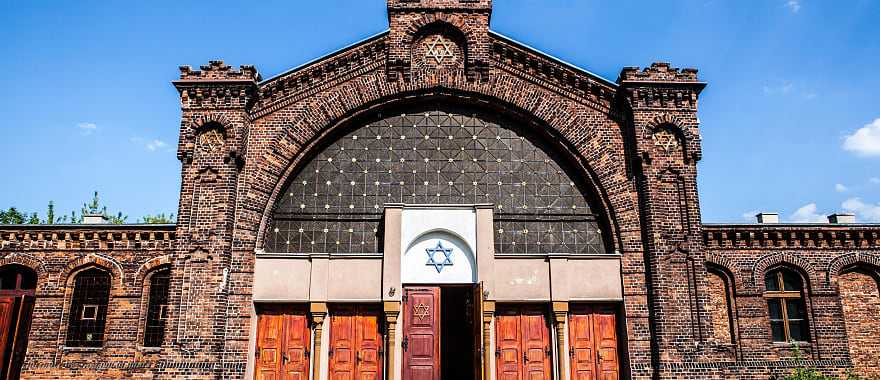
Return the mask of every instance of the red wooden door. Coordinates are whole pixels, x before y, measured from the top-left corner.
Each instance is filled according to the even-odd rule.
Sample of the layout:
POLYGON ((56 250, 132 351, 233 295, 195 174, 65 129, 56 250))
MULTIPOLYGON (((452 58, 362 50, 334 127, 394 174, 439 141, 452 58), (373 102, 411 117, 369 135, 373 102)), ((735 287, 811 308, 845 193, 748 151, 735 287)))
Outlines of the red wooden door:
POLYGON ((375 308, 364 306, 341 306, 333 309, 330 319, 330 351, 329 372, 331 380, 376 380, 381 379, 384 362, 382 346, 382 338, 379 328, 380 324, 379 313, 375 308))
POLYGON ((579 305, 573 307, 569 320, 569 336, 572 380, 615 380, 619 378, 619 364, 616 329, 616 313, 613 306, 599 306, 579 305))
POLYGON ((255 375, 255 379, 260 380, 281 380, 280 368, 282 353, 283 315, 279 314, 260 314, 258 318, 257 347, 257 355, 255 375))
POLYGON ((304 313, 299 313, 295 314, 289 314, 284 316, 283 350, 281 366, 284 380, 308 380, 309 376, 310 338, 310 332, 308 318, 304 313))
POLYGON ((16 306, 16 297, 10 297, 0 297, 0 360, 3 364, 2 372, 4 379, 7 372, 9 363, 5 359, 8 351, 15 336, 15 331, 13 331, 17 309, 16 306))
POLYGON ((255 379, 260 380, 303 380, 308 379, 309 365, 310 330, 308 324, 308 318, 304 312, 290 312, 270 311, 258 315, 257 352, 255 379))
POLYGON ((542 307, 535 306, 502 307, 496 319, 496 371, 498 380, 518 380, 522 379, 535 380, 551 379, 552 374, 551 367, 549 327, 542 307))
POLYGON ((441 380, 440 365, 440 287, 415 287, 405 289, 403 343, 403 380, 441 380))

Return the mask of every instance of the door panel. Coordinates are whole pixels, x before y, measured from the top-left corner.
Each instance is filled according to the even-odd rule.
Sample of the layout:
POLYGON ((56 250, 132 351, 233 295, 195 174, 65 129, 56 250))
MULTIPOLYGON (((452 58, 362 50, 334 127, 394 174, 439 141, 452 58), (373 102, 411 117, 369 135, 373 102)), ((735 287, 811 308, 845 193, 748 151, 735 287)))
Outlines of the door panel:
POLYGON ((300 314, 292 314, 284 316, 284 336, 282 362, 282 368, 285 380, 307 380, 309 372, 310 331, 308 321, 308 317, 304 313, 300 314))
POLYGON ((257 350, 258 356, 256 362, 255 378, 258 380, 281 380, 281 375, 282 341, 281 337, 283 332, 284 317, 280 314, 262 314, 258 316, 258 327, 257 350))
POLYGON ((383 339, 379 328, 380 324, 380 314, 375 308, 363 306, 341 306, 333 309, 331 316, 330 341, 330 380, 372 380, 381 379, 384 362, 382 346, 383 339))
POLYGON ((340 307, 334 308, 330 318, 330 333, 331 337, 330 341, 329 362, 329 372, 331 380, 355 380, 356 322, 356 309, 353 307, 340 307))
POLYGON ((523 332, 523 350, 526 354, 526 360, 524 364, 524 372, 525 378, 531 380, 550 379, 552 375, 551 370, 549 328, 545 314, 541 308, 529 307, 523 307, 521 314, 521 321, 523 332))
POLYGON ((307 380, 309 376, 310 356, 309 350, 311 334, 308 317, 304 311, 284 311, 274 310, 258 314, 257 341, 257 354, 255 374, 255 380, 307 380))
POLYGON ((596 351, 599 357, 599 378, 602 380, 617 380, 619 377, 619 366, 617 334, 616 315, 614 308, 605 306, 595 308, 594 317, 594 330, 597 343, 596 351))
POLYGON ((440 380, 440 326, 439 322, 440 300, 440 287, 418 287, 416 288, 406 288, 403 293, 406 298, 404 305, 404 327, 403 380, 440 380))
POLYGON ((550 379, 552 375, 551 367, 549 332, 549 327, 542 307, 530 306, 510 306, 501 308, 496 319, 496 369, 499 380, 517 380, 521 379, 536 380, 550 379))
POLYGON ((16 307, 16 297, 9 297, 0 297, 0 363, 2 363, 2 374, 4 378, 8 368, 7 368, 9 361, 6 356, 10 354, 10 346, 15 335, 13 330, 17 308, 16 307))
POLYGON ((577 309, 573 309, 569 319, 569 328, 570 360, 571 374, 572 380, 596 380, 596 370, 595 341, 593 337, 593 327, 592 308, 586 306, 577 309))
POLYGON ((569 336, 572 380, 617 380, 619 376, 619 364, 617 340, 616 312, 614 306, 604 306, 577 305, 572 307, 572 312, 569 319, 569 336))
POLYGON ((521 338, 520 319, 516 310, 507 310, 503 312, 500 312, 495 321, 496 329, 496 342, 497 346, 496 355, 496 373, 499 380, 518 380, 522 379, 521 370, 521 338))

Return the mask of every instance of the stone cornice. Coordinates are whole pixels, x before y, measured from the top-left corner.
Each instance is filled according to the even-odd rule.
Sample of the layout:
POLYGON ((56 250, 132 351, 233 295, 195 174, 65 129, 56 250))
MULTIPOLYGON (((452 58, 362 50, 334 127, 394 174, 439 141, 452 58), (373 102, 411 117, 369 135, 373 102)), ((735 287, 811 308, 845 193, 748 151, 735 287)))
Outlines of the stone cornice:
POLYGON ((771 225, 713 224, 703 224, 703 236, 705 248, 712 250, 731 249, 880 249, 880 225, 875 224, 853 225, 791 225, 787 224, 771 225))
POLYGON ((642 70, 637 67, 627 67, 622 70, 617 81, 629 100, 631 107, 646 110, 681 108, 696 110, 699 95, 707 84, 698 80, 696 69, 690 68, 678 69, 665 62, 657 62, 642 70))
POLYGON ((127 249, 150 250, 171 250, 174 246, 176 225, 168 225, 0 225, 0 251, 41 250, 123 250, 127 249))

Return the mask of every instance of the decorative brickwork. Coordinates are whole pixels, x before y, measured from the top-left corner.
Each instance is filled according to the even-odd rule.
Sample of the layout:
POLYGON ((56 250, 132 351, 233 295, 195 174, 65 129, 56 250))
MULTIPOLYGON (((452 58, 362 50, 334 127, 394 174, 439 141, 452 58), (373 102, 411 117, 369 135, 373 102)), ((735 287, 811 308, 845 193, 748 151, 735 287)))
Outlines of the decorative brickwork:
MULTIPOLYGON (((509 204, 495 196, 491 201, 506 208, 528 206, 531 211, 510 213, 535 219, 534 204, 562 214, 558 206, 576 207, 591 230, 583 253, 619 254, 623 289, 621 313, 621 373, 633 379, 682 378, 764 379, 786 373, 796 365, 791 343, 773 343, 763 280, 767 271, 782 266, 802 274, 810 341, 802 347, 807 363, 833 375, 855 368, 870 371, 880 354, 870 338, 877 336, 878 294, 868 286, 870 277, 849 272, 856 267, 877 277, 880 264, 880 227, 873 225, 702 225, 697 190, 697 163, 702 157, 697 103, 704 86, 694 69, 677 69, 666 63, 623 69, 614 83, 489 31, 491 0, 388 0, 389 31, 297 69, 264 81, 253 66, 234 68, 215 60, 197 70, 184 66, 174 84, 179 93, 182 114, 177 155, 182 164, 178 224, 166 226, 0 226, 0 265, 20 264, 37 272, 36 305, 22 377, 41 379, 96 378, 243 379, 254 354, 248 344, 254 326, 252 290, 256 252, 281 251, 291 234, 280 235, 279 216, 302 204, 288 202, 294 179, 311 181, 302 172, 320 164, 327 147, 346 147, 360 127, 411 111, 432 108, 476 110, 486 121, 513 120, 516 131, 475 140, 515 140, 527 131, 530 144, 547 154, 547 168, 563 161, 565 173, 579 189, 556 203, 539 198, 509 204), (110 274, 110 296, 104 345, 86 350, 64 347, 75 272, 95 267, 110 274), (156 269, 170 269, 168 318, 161 348, 142 348, 148 305, 148 281, 156 269)), ((516 197, 524 181, 509 168, 496 185, 516 197)), ((378 223, 377 200, 356 207, 378 223)), ((370 225, 375 251, 381 250, 382 231, 370 225)), ((550 227, 543 239, 570 248, 550 227)), ((491 335, 492 312, 484 313, 486 342, 491 335)), ((497 254, 513 249, 496 237, 497 254)), ((441 124, 437 130, 459 132, 455 124, 441 124)), ((524 232, 523 224, 543 222, 518 220, 514 230, 524 232)), ((457 179, 445 180, 449 197, 457 179)), ((353 202, 333 202, 333 206, 355 207, 353 202)), ((364 183, 392 186, 375 179, 364 183)), ((461 198, 462 202, 483 202, 475 198, 461 198)), ((442 158, 456 160, 441 148, 442 158)), ((397 323, 392 311, 384 319, 397 323)), ((317 322, 326 310, 313 314, 317 322)))

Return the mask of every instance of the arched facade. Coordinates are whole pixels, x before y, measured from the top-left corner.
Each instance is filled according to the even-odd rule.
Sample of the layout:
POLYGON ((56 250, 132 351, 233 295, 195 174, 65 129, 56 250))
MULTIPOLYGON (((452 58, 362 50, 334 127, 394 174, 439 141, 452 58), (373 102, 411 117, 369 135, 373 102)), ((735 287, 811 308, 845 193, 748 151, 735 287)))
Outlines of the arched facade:
POLYGON ((0 226, 0 264, 20 264, 36 271, 33 322, 21 375, 58 378, 309 378, 317 380, 382 375, 386 379, 445 378, 493 380, 507 376, 566 380, 576 378, 764 378, 788 374, 799 352, 804 363, 830 375, 873 366, 870 350, 846 318, 852 315, 859 326, 871 326, 871 314, 855 311, 871 301, 852 287, 865 279, 860 269, 876 267, 880 228, 871 225, 703 224, 697 190, 697 164, 702 156, 698 102, 704 86, 694 69, 677 69, 666 63, 622 70, 612 82, 489 30, 491 0, 388 0, 389 30, 313 62, 264 80, 252 65, 234 69, 218 60, 195 70, 185 65, 174 85, 180 95, 182 115, 177 155, 182 165, 178 222, 167 226, 0 226), (66 346, 71 310, 92 319, 91 304, 73 305, 77 275, 88 272, 107 283, 106 326, 102 343, 80 348, 66 346), (808 340, 794 344, 774 338, 774 323, 798 324, 800 318, 780 318, 770 303, 794 297, 783 282, 769 287, 765 276, 783 266, 800 276, 808 340))

